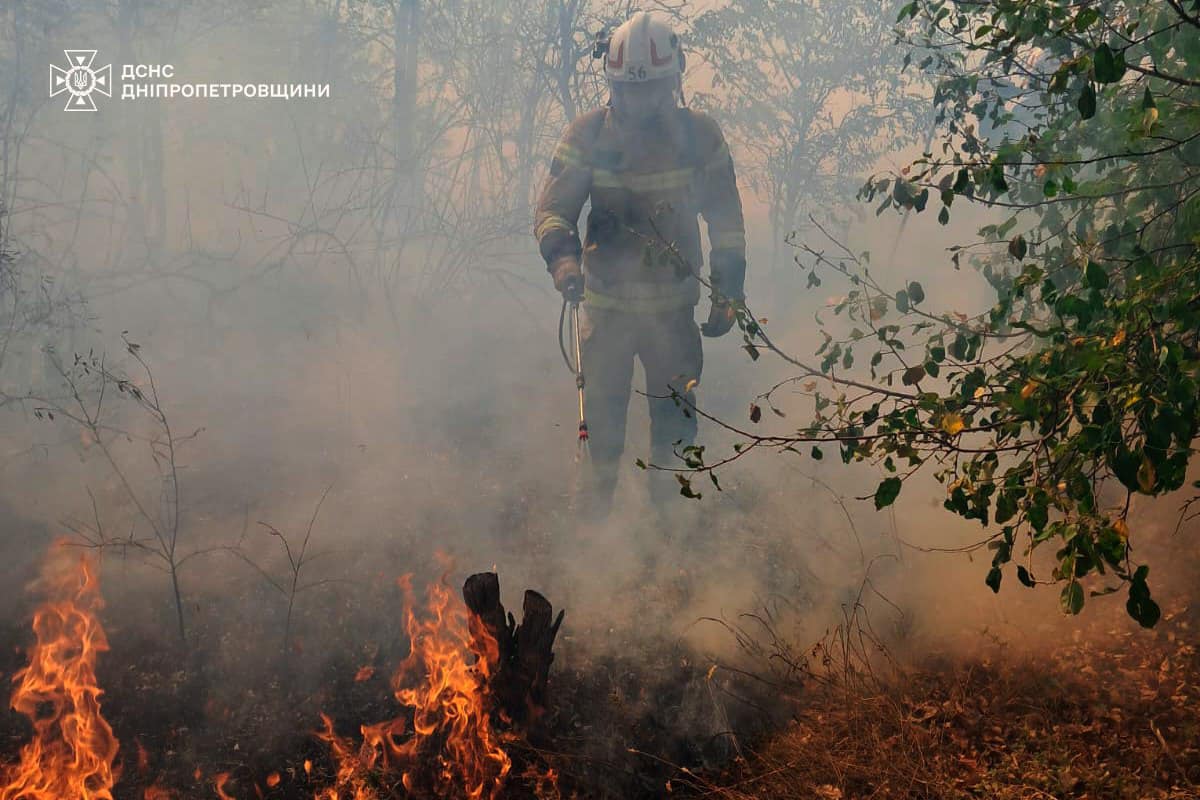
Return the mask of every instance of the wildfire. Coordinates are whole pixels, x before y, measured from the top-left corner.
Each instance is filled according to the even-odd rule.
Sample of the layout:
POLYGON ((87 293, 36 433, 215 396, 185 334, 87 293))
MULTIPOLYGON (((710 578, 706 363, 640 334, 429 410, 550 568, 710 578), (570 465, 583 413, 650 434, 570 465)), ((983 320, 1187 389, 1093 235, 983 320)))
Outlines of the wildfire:
POLYGON ((416 615, 411 580, 407 575, 398 582, 403 594, 403 615, 412 650, 393 675, 391 683, 395 698, 412 713, 395 719, 361 728, 363 739, 361 747, 334 732, 332 719, 322 714, 324 729, 317 735, 328 743, 337 765, 336 785, 317 794, 317 800, 377 800, 378 772, 396 776, 409 795, 490 800, 498 797, 513 765, 491 725, 486 652, 497 647, 495 640, 469 622, 467 609, 454 601, 444 583, 432 584, 428 593, 429 616, 423 620, 416 615))
POLYGON ((229 773, 218 773, 214 778, 214 788, 220 800, 236 800, 226 792, 226 787, 230 778, 229 773))
MULTIPOLYGON (((426 609, 418 615, 411 580, 407 575, 398 582, 402 593, 402 616, 411 651, 391 677, 391 691, 404 710, 397 718, 361 727, 362 740, 337 735, 332 718, 322 714, 323 729, 317 734, 330 748, 336 767, 333 786, 316 792, 313 800, 374 800, 394 796, 478 800, 498 800, 514 767, 502 743, 512 743, 516 734, 499 732, 492 723, 508 721, 492 694, 490 668, 500 662, 500 645, 488 628, 453 595, 444 581, 429 586, 426 609)), ((97 615, 103 605, 94 565, 84 556, 76 562, 62 557, 66 551, 59 546, 48 562, 43 581, 49 598, 33 615, 34 645, 30 648, 28 665, 13 676, 12 708, 29 718, 34 734, 14 764, 0 766, 0 800, 113 800, 113 788, 120 771, 115 765, 119 744, 102 712, 95 670, 97 655, 108 650, 108 642, 97 615)), ((519 777, 543 798, 559 798, 556 773, 530 766, 519 777)), ((223 800, 233 800, 228 772, 213 775, 210 792, 223 800)), ((142 800, 170 800, 176 793, 156 783, 141 793, 142 800)), ((151 754, 135 739, 137 772, 147 777, 151 754)), ((268 789, 277 788, 284 780, 278 771, 264 778, 268 789)), ((370 680, 369 667, 362 668, 355 680, 370 680)), ((313 763, 304 761, 304 775, 313 778, 313 763)), ((200 782, 203 773, 197 768, 193 777, 200 782)))
POLYGON ((11 698, 11 707, 31 720, 34 738, 22 748, 18 762, 0 770, 0 800, 112 800, 112 788, 117 776, 113 766, 120 745, 99 709, 102 691, 96 683, 95 668, 97 654, 109 648, 97 614, 103 604, 93 565, 83 556, 73 568, 64 568, 62 557, 52 558, 45 575, 49 600, 37 610, 32 621, 36 642, 31 649, 28 666, 13 675, 16 685, 11 698))

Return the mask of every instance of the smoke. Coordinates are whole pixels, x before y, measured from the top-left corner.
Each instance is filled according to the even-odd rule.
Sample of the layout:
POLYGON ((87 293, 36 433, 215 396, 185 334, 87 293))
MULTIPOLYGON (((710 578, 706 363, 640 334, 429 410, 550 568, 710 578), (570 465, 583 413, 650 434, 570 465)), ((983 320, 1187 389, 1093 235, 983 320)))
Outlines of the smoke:
MULTIPOLYGON (((509 74, 513 27, 486 39, 487 18, 464 14, 456 34, 486 55, 463 66, 437 36, 413 88, 425 111, 409 132, 408 162, 396 159, 396 101, 384 38, 392 20, 334 5, 223 5, 216 20, 202 20, 171 4, 145 8, 141 22, 86 15, 41 34, 28 50, 9 103, 26 128, 6 127, 5 203, 23 269, 87 303, 68 325, 42 325, 11 338, 0 368, 7 400, 0 412, 1 598, 15 617, 28 606, 23 589, 51 538, 68 532, 107 540, 102 563, 115 657, 163 664, 181 610, 196 674, 179 676, 181 693, 203 698, 197 726, 262 731, 250 715, 274 711, 300 731, 320 708, 292 708, 276 683, 282 675, 318 700, 387 690, 350 684, 356 669, 370 663, 385 673, 405 650, 394 578, 405 573, 458 586, 469 573, 496 568, 511 609, 528 586, 568 611, 555 668, 564 696, 584 698, 592 733, 653 719, 655 740, 717 741, 702 757, 728 756, 734 746, 721 731, 765 726, 760 700, 732 671, 762 667, 730 625, 802 648, 823 636, 861 598, 882 641, 898 650, 969 648, 990 637, 1041 643, 1063 631, 1053 590, 984 587, 985 555, 922 552, 974 542, 982 533, 940 509, 940 485, 912 483, 893 510, 878 514, 860 499, 879 481, 873 469, 803 454, 756 454, 719 471, 720 490, 697 477, 703 498, 653 507, 635 458, 649 459, 645 402, 633 396, 615 513, 601 524, 577 525, 568 508, 577 471, 575 381, 558 356, 557 298, 532 243, 526 186, 536 187, 564 117, 545 96, 533 112, 511 99, 536 88, 509 74), (41 106, 43 64, 60 60, 63 43, 83 33, 104 58, 173 64, 186 81, 321 82, 333 87, 328 102, 108 100, 90 117, 41 106), (110 382, 101 403, 96 376, 72 367, 77 353, 155 396, 168 425, 110 382), (155 529, 173 542, 181 592, 179 609, 155 541, 155 529), (461 105, 471 105, 478 128, 464 129, 461 105), (103 442, 77 421, 94 414, 103 442), (262 693, 259 706, 239 702, 248 689, 262 693), (73 375, 82 394, 73 396, 59 369, 73 375), (766 614, 771 626, 747 622, 746 613, 766 614), (55 403, 70 415, 37 413, 55 403)), ((865 217, 838 230, 854 251, 872 250, 887 282, 923 280, 931 307, 978 310, 989 304, 986 283, 971 271, 952 271, 945 250, 984 218, 958 213, 949 228, 924 218, 865 217)), ((751 246, 748 303, 782 347, 805 358, 821 343, 814 318, 843 287, 806 291, 800 269, 775 263, 769 209, 743 178, 751 246)), ((749 401, 792 371, 776 359, 749 360, 735 334, 706 342, 700 409, 746 427, 749 401)), ((789 432, 807 422, 807 401, 786 392, 756 430, 789 432)), ((701 440, 712 454, 731 453, 734 434, 702 421, 701 440)), ((1084 612, 1119 617, 1119 594, 1084 612)), ((1168 539, 1167 522, 1149 511, 1145 527, 1168 539)), ((8 15, 8 39, 37 21, 8 15)), ((1164 593, 1187 585, 1173 576, 1164 593)))

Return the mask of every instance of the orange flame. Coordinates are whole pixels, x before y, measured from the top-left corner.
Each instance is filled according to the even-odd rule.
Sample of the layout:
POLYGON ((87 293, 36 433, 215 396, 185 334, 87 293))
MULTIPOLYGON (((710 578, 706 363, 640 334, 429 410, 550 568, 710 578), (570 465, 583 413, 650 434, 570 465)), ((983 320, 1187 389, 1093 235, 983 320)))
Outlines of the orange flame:
POLYGON ((230 778, 230 774, 225 771, 214 776, 214 788, 220 800, 236 800, 226 792, 226 787, 230 778))
MULTIPOLYGON (((466 608, 454 599, 444 583, 432 584, 428 593, 429 618, 421 619, 415 614, 410 575, 398 581, 403 594, 403 613, 412 651, 392 676, 393 696, 412 713, 411 732, 405 716, 377 724, 361 726, 363 741, 360 748, 334 732, 332 719, 322 714, 324 728, 317 736, 328 743, 338 765, 335 786, 316 795, 317 800, 377 800, 370 774, 377 769, 399 774, 402 785, 410 792, 421 796, 496 800, 513 765, 490 724, 487 661, 474 651, 474 641, 482 641, 488 650, 498 647, 493 639, 473 638, 466 608)), ((487 636, 482 629, 475 631, 476 637, 487 636)))
POLYGON ((239 800, 225 790, 229 783, 229 776, 228 772, 218 772, 212 778, 212 788, 217 789, 217 796, 222 800, 239 800))
POLYGON ((557 770, 549 768, 544 771, 533 765, 529 765, 521 776, 529 784, 533 791, 533 795, 541 800, 559 800, 562 796, 558 783, 559 779, 557 770))
POLYGON ((149 769, 149 754, 139 738, 134 740, 137 748, 137 769, 140 774, 145 774, 149 769))
POLYGON ((93 567, 84 556, 75 569, 63 569, 60 558, 52 558, 45 575, 50 599, 35 612, 32 626, 37 640, 30 652, 29 665, 12 677, 16 685, 11 698, 11 707, 28 718, 34 729, 33 739, 22 748, 18 762, 0 771, 0 800, 112 800, 112 788, 117 776, 113 766, 120 745, 100 711, 101 690, 96 683, 95 668, 97 654, 108 650, 108 643, 96 613, 104 606, 93 567))

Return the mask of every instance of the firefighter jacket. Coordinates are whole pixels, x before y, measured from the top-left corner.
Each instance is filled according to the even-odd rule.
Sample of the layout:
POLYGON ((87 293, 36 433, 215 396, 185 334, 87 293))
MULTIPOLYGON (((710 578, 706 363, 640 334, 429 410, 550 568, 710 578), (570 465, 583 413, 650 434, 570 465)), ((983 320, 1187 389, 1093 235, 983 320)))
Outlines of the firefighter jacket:
POLYGON ((621 127, 607 106, 584 115, 571 122, 554 154, 548 178, 536 209, 535 232, 541 254, 549 266, 565 255, 581 256, 585 282, 585 300, 591 307, 650 313, 695 306, 700 297, 701 242, 697 214, 704 216, 708 228, 712 282, 740 300, 745 269, 745 240, 743 216, 730 152, 718 124, 708 115, 686 108, 677 108, 651 130, 621 127), (577 227, 582 209, 589 198, 591 205, 582 244, 577 227))

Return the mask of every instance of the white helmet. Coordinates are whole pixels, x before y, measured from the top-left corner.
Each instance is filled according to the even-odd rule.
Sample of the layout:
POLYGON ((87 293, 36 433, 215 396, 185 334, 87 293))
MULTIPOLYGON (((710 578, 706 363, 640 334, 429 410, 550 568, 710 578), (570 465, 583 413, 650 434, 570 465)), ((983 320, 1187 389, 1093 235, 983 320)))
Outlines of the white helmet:
POLYGON ((682 75, 685 61, 678 37, 667 23, 643 11, 636 14, 617 28, 610 38, 605 63, 605 74, 610 82, 642 82, 682 75))

